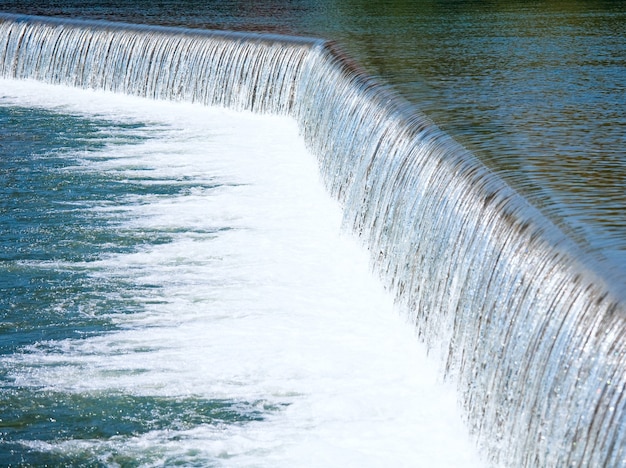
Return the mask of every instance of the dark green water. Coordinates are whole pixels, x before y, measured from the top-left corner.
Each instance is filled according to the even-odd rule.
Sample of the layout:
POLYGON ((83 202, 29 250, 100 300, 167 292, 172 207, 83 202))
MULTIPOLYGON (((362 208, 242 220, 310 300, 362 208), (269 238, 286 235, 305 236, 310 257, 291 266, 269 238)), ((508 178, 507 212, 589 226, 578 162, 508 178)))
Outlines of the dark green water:
POLYGON ((207 28, 263 31, 320 36, 335 40, 369 72, 380 77, 417 106, 543 210, 588 251, 605 263, 611 275, 626 278, 626 102, 626 1, 543 1, 521 2, 459 0, 442 2, 433 0, 372 2, 356 0, 282 1, 266 0, 261 2, 205 1, 120 2, 116 1, 78 2, 1 1, 0 9, 13 12, 207 28))

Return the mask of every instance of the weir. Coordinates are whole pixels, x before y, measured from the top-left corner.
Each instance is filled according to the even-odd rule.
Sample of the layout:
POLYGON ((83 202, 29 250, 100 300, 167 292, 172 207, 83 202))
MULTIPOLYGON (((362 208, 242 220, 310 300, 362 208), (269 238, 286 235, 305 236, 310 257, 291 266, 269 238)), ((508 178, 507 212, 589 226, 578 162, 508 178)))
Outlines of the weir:
POLYGON ((26 79, 168 100, 181 100, 254 112, 288 115, 296 119, 304 140, 318 159, 321 175, 330 193, 343 204, 345 226, 360 237, 369 250, 374 267, 433 354, 442 361, 446 378, 455 381, 469 425, 492 463, 519 466, 618 466, 626 463, 625 336, 625 301, 622 291, 548 219, 416 109, 362 71, 331 42, 314 39, 56 19, 2 14, 0 18, 0 75, 5 78, 26 79))

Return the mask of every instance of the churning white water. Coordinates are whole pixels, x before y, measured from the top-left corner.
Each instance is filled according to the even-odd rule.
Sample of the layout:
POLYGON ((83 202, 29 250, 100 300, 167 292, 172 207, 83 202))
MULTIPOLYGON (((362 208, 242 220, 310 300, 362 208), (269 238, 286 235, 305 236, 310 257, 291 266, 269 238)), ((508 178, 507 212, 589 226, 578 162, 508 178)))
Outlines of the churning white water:
POLYGON ((92 208, 116 220, 118 230, 165 232, 173 241, 147 245, 136 251, 111 255, 83 265, 50 263, 49 268, 84 268, 95 281, 112 277, 124 279, 127 289, 111 292, 141 305, 136 313, 109 312, 119 330, 90 338, 43 342, 24 353, 5 356, 3 364, 19 386, 71 394, 99 395, 104 393, 227 401, 263 415, 245 424, 203 424, 190 428, 167 428, 130 436, 57 442, 27 442, 43 450, 101 453, 103 461, 111 451, 139 458, 149 453, 153 464, 172 463, 238 466, 478 466, 480 461, 458 414, 455 392, 440 382, 438 369, 427 357, 411 326, 405 324, 393 308, 393 299, 371 275, 366 254, 341 228, 341 210, 320 185, 316 160, 305 148, 295 122, 288 117, 261 116, 187 104, 149 101, 144 99, 5 79, 0 84, 2 102, 103 119, 145 122, 142 141, 74 155, 82 162, 71 170, 81 173, 115 173, 126 184, 189 186, 172 194, 150 193, 128 196, 92 208))

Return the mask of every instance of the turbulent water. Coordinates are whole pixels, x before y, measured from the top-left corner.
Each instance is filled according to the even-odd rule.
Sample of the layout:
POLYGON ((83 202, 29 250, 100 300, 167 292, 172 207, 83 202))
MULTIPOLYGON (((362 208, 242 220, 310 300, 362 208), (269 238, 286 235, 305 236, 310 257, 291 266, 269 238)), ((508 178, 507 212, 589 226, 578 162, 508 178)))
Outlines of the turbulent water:
POLYGON ((315 161, 305 148, 292 121, 179 104, 164 103, 2 80, 3 159, 2 288, 3 329, 1 402, 2 464, 14 466, 68 465, 73 466, 295 466, 343 465, 378 466, 389 459, 401 467, 427 460, 437 465, 480 466, 460 421, 451 391, 438 383, 437 373, 410 332, 392 311, 392 301, 368 273, 366 255, 349 239, 339 233, 341 213, 319 184, 315 161))
MULTIPOLYGON (((101 456, 104 461, 192 461, 239 455, 235 462, 245 464, 263 454, 267 462, 303 459, 320 453, 339 464, 343 456, 317 441, 339 440, 346 451, 358 433, 355 453, 379 456, 380 461, 397 452, 396 443, 407 449, 421 439, 423 407, 405 415, 405 401, 377 395, 362 406, 373 416, 372 426, 353 408, 363 388, 386 388, 389 362, 393 368, 391 391, 406 395, 408 408, 421 399, 409 385, 395 383, 397 364, 410 382, 415 376, 403 366, 411 367, 411 355, 378 347, 396 340, 375 322, 368 322, 365 304, 373 305, 373 318, 384 308, 358 290, 342 302, 320 308, 328 294, 333 302, 352 287, 344 282, 356 276, 348 269, 331 274, 340 262, 346 246, 302 258, 300 232, 317 243, 328 234, 319 231, 331 210, 316 217, 317 200, 302 197, 302 180, 287 172, 288 190, 279 193, 271 187, 283 164, 300 166, 288 158, 275 162, 253 157, 237 164, 240 178, 226 163, 255 147, 270 154, 305 145, 315 156, 328 191, 342 204, 343 224, 359 236, 370 252, 372 263, 430 351, 443 360, 447 377, 456 384, 471 432, 477 436, 487 460, 508 465, 616 465, 624 461, 624 299, 619 284, 545 216, 414 108, 374 81, 330 42, 277 37, 6 17, 0 31, 2 76, 285 116, 298 128, 277 135, 262 128, 219 145, 219 151, 234 152, 226 158, 187 161, 190 152, 177 139, 171 149, 151 152, 139 160, 130 144, 121 156, 81 156, 77 169, 81 183, 93 165, 114 179, 87 185, 99 188, 96 207, 84 201, 102 235, 94 258, 67 259, 67 252, 37 260, 20 256, 7 262, 7 268, 49 265, 55 272, 70 271, 57 282, 99 278, 79 290, 97 302, 104 296, 103 310, 131 305, 139 310, 93 315, 105 322, 93 331, 87 319, 84 332, 59 328, 59 338, 24 337, 18 352, 5 360, 8 395, 43 390, 62 415, 73 404, 89 406, 103 390, 125 416, 128 407, 146 407, 150 417, 119 416, 135 422, 123 430, 94 426, 98 436, 86 435, 84 444, 72 437, 55 437, 51 450, 60 456, 101 456), (336 368, 320 362, 321 375, 307 401, 296 369, 307 369, 301 381, 309 385, 316 374, 320 338, 331 322, 339 338, 335 345, 358 361, 375 366, 362 375, 353 373, 353 361, 336 358, 336 368), (180 442, 177 435, 148 454, 137 455, 146 435, 163 444, 162 430, 180 408, 196 408, 190 419, 174 422, 183 440, 202 439, 203 450, 180 442), (286 411, 292 437, 283 446, 275 436, 264 439, 260 432, 266 420, 280 425, 286 411), (117 185, 152 188, 123 196, 132 203, 103 202, 117 185), (283 347, 265 348, 265 340, 291 345, 284 348, 291 365, 276 370, 283 347), (235 342, 245 350, 224 366, 222 351, 235 342), (326 258, 322 275, 305 276, 314 259, 326 258), (229 186, 243 196, 227 203, 215 195, 229 186), (380 439, 381 420, 393 422, 392 438, 380 439), (318 294, 312 299, 300 297, 301 285, 312 287, 318 294), (181 343, 194 343, 194 359, 181 360, 189 351, 181 343), (190 286, 202 287, 206 295, 189 297, 190 286), (169 397, 154 408, 144 397, 169 397), (288 312, 294 307, 304 314, 295 323, 288 312), (267 225, 279 213, 289 224, 267 225), (186 212, 175 202, 181 197, 193 210, 186 212), (207 276, 194 270, 198 266, 219 273, 207 276), (214 435, 226 423, 227 440, 214 435), (209 322, 203 310, 220 310, 209 322), (218 308, 189 306, 217 301, 218 308), (307 428, 326 436, 306 438, 307 428), (159 170, 173 171, 165 184, 159 170), (314 331, 311 342, 297 330, 314 331), (64 402, 67 395, 78 395, 78 403, 64 402), (224 262, 224 257, 244 258, 241 263, 224 262), (372 387, 362 381, 383 378, 372 387), (268 325, 268 312, 279 311, 268 325), (238 148, 237 138, 251 139, 238 148), (213 395, 198 403, 198 395, 213 395), (359 421, 355 429, 344 423, 359 421)), ((124 123, 108 130, 142 148, 151 131, 124 123)), ((460 448, 438 456, 473 458, 464 451, 464 439, 453 436, 460 448)), ((86 136, 98 142, 97 123, 86 124, 86 136)), ((27 444, 36 452, 48 447, 44 439, 27 444)), ((196 128, 187 120, 174 128, 196 128)), ((329 346, 328 357, 342 356, 329 346)), ((8 439, 24 443, 14 431, 8 439)))

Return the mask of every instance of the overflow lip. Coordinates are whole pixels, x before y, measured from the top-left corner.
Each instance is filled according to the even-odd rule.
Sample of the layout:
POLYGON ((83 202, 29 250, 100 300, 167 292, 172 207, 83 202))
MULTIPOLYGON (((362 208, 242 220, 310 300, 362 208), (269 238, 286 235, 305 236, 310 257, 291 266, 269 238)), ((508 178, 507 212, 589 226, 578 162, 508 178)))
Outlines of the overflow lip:
POLYGON ((551 245, 555 252, 560 252, 568 261, 568 267, 578 271, 583 270, 588 283, 597 285, 600 290, 606 290, 616 304, 621 304, 622 315, 626 320, 626 289, 619 279, 606 274, 602 263, 587 253, 550 218, 495 171, 484 163, 472 152, 443 130, 414 104, 410 102, 389 85, 367 72, 363 66, 346 53, 336 41, 326 41, 318 44, 317 52, 326 56, 329 61, 333 62, 345 79, 349 81, 374 103, 389 115, 394 116, 408 138, 421 140, 423 144, 441 145, 448 148, 448 156, 441 158, 441 164, 447 165, 452 172, 474 173, 473 178, 478 184, 474 187, 476 195, 482 200, 485 206, 493 202, 496 193, 500 194, 497 199, 502 211, 501 221, 511 226, 523 226, 522 232, 535 238, 534 242, 541 241, 551 245))
POLYGON ((174 34, 178 35, 214 38, 221 38, 236 41, 250 41, 269 44, 286 43, 297 45, 313 47, 329 41, 313 37, 268 33, 189 28, 174 26, 169 26, 138 24, 105 20, 83 19, 60 17, 51 17, 14 13, 0 12, 0 21, 11 21, 19 23, 37 23, 58 26, 63 26, 67 25, 91 28, 100 30, 107 29, 113 31, 117 30, 174 34))

